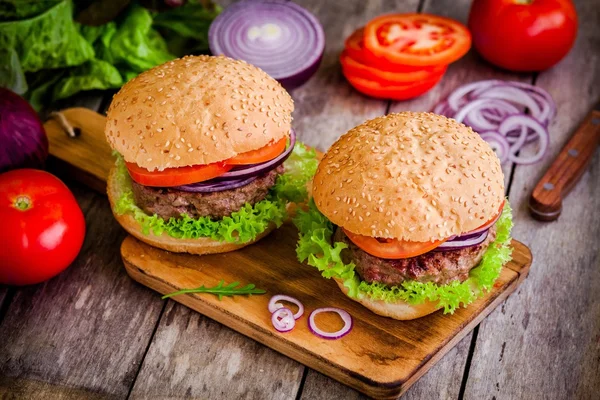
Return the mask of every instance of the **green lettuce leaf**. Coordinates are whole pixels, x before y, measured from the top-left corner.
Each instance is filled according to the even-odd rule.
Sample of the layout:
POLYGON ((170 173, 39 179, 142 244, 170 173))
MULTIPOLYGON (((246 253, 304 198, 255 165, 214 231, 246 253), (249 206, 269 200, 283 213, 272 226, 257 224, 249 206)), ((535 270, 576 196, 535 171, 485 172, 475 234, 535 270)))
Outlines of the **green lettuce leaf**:
POLYGON ((305 164, 307 169, 313 168, 316 158, 315 152, 309 152, 303 144, 297 143, 292 153, 294 158, 290 157, 285 163, 286 173, 280 176, 266 199, 253 205, 247 204, 239 210, 226 217, 216 220, 208 217, 194 218, 184 215, 180 218, 172 218, 165 220, 156 215, 148 215, 135 204, 131 184, 131 180, 122 157, 118 156, 116 162, 118 185, 120 191, 115 207, 115 212, 122 214, 130 213, 141 225, 143 233, 159 235, 164 233, 176 238, 192 238, 209 237, 214 240, 245 243, 254 239, 268 227, 270 223, 274 223, 279 227, 288 217, 286 207, 291 198, 298 199, 297 194, 303 192, 299 186, 305 187, 312 175, 302 175, 297 171, 305 164), (286 179, 286 185, 281 185, 279 181, 287 174, 288 167, 294 173, 295 179, 286 179), (292 180, 297 187, 293 187, 292 180))
POLYGON ((444 308, 444 313, 452 313, 459 307, 468 305, 489 290, 499 276, 503 265, 511 259, 510 234, 512 227, 512 210, 507 199, 501 216, 496 225, 497 235, 495 241, 490 244, 479 265, 471 270, 468 278, 465 282, 454 281, 444 286, 429 282, 405 281, 400 286, 388 287, 379 283, 369 283, 360 280, 354 270, 355 264, 345 264, 340 257, 340 251, 348 246, 343 243, 337 242, 332 245, 334 226, 317 208, 312 199, 306 212, 301 210, 293 220, 299 231, 299 239, 296 251, 299 260, 317 268, 325 278, 335 277, 343 280, 344 284, 349 290, 349 297, 367 296, 375 300, 382 300, 386 302, 405 301, 410 304, 420 304, 426 300, 437 301, 439 306, 444 308))
POLYGON ((117 30, 112 34, 109 46, 110 50, 110 61, 114 62, 120 65, 120 69, 125 77, 128 73, 139 73, 171 60, 176 57, 168 52, 166 43, 164 40, 152 26, 153 21, 152 16, 148 10, 138 5, 134 5, 130 10, 123 22, 119 25, 117 30))
MULTIPOLYGON (((0 23, 0 49, 14 49, 18 56, 21 68, 25 72, 33 72, 45 69, 53 69, 79 65, 93 58, 94 54, 92 46, 80 35, 72 17, 72 3, 68 1, 61 1, 46 11, 32 18, 15 21, 0 23)), ((0 60, 0 64, 4 65, 8 60, 0 60)))
POLYGON ((285 169, 286 173, 280 176, 276 182, 274 189, 278 196, 283 196, 286 201, 297 203, 304 202, 308 198, 307 187, 307 182, 312 179, 316 171, 318 164, 315 150, 307 148, 304 144, 297 142, 292 153, 285 163, 285 169))
POLYGON ((205 53, 209 51, 208 38, 208 32, 210 25, 214 19, 222 11, 220 6, 204 1, 188 0, 183 6, 177 7, 155 15, 154 20, 154 27, 158 28, 166 40, 169 50, 178 56, 195 53, 205 53))
POLYGON ((93 59, 81 65, 69 69, 63 78, 57 82, 52 91, 52 102, 69 97, 81 91, 97 89, 118 88, 124 83, 119 71, 111 64, 105 61, 98 59, 93 59))
POLYGON ((0 64, 0 87, 7 88, 20 95, 23 95, 28 89, 26 78, 21 66, 18 55, 14 49, 10 48, 0 49, 0 60, 4 60, 0 64))
POLYGON ((2 0, 0 3, 0 21, 14 21, 33 17, 42 13, 61 1, 63 0, 36 0, 32 1, 20 0, 2 0))

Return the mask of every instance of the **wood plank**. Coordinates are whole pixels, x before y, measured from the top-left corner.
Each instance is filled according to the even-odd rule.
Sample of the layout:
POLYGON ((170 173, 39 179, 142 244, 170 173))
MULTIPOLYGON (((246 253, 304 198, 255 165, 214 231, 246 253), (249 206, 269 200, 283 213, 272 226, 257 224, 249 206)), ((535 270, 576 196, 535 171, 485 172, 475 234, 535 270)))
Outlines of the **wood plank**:
POLYGON ((47 133, 49 141, 49 151, 48 168, 53 172, 63 178, 79 182, 104 195, 106 194, 106 183, 110 169, 114 164, 114 158, 110 147, 104 135, 105 117, 90 109, 79 107, 60 110, 65 122, 78 132, 78 136, 72 137, 68 135, 60 118, 52 118, 45 122, 44 127, 47 133))
MULTIPOLYGON (((121 252, 127 271, 131 277, 161 293, 168 293, 185 288, 216 285, 219 281, 253 283, 267 292, 264 296, 225 298, 221 300, 211 295, 192 294, 175 296, 173 299, 304 364, 372 396, 390 398, 398 396, 414 383, 517 286, 521 275, 527 273, 531 255, 526 247, 513 240, 513 259, 503 270, 492 290, 466 309, 457 310, 454 315, 444 315, 440 312, 412 321, 397 321, 375 315, 343 294, 333 281, 324 280, 315 268, 308 268, 295 260, 296 230, 289 223, 256 244, 235 252, 197 257, 192 255, 171 253, 151 247, 130 236, 122 243, 121 252), (278 334, 272 327, 267 307, 270 296, 283 292, 297 298, 310 310, 320 307, 335 305, 348 311, 354 318, 352 333, 339 341, 322 340, 312 334, 305 323, 298 324, 292 333, 278 334)), ((335 330, 337 320, 323 321, 326 330, 335 330)), ((167 377, 176 373, 171 367, 167 377)))
POLYGON ((527 200, 533 188, 583 118, 600 96, 599 41, 600 1, 577 1, 580 27, 575 47, 567 57, 556 66, 540 75, 536 84, 548 90, 558 103, 558 114, 551 126, 551 147, 547 157, 537 165, 517 166, 510 195, 515 211, 514 235, 532 247, 536 264, 521 289, 481 325, 465 394, 466 398, 540 398, 554 399, 577 398, 597 398, 600 387, 600 291, 600 270, 599 266, 600 242, 600 154, 597 150, 588 171, 563 203, 563 211, 557 222, 546 223, 533 220, 527 210, 527 200))
POLYGON ((14 297, 0 326, 0 367, 1 372, 0 393, 18 388, 23 398, 47 398, 45 394, 71 391, 75 398, 79 390, 105 396, 125 398, 132 384, 144 352, 160 313, 163 303, 157 295, 132 281, 123 271, 118 249, 124 235, 122 228, 114 221, 106 199, 80 187, 71 186, 86 216, 87 233, 83 248, 77 259, 65 272, 45 283, 17 289, 14 297))
MULTIPOLYGON (((436 364, 411 387, 401 398, 406 400, 415 399, 427 399, 436 398, 445 399, 458 398, 462 375, 464 371, 464 365, 470 346, 472 334, 469 333, 436 364)), ((307 376, 302 394, 301 400, 313 400, 337 398, 352 399, 366 399, 366 396, 349 387, 337 382, 311 369, 307 376)))
POLYGON ((208 399, 270 398, 275 399, 287 399, 294 398, 300 384, 303 369, 301 365, 246 337, 194 311, 170 300, 152 343, 130 397, 132 399, 159 398, 163 399, 189 397, 208 399))
POLYGON ((368 119, 385 114, 388 102, 366 97, 354 90, 346 81, 341 72, 339 61, 345 38, 355 30, 377 15, 392 12, 414 12, 418 6, 419 0, 401 1, 335 1, 305 0, 297 2, 316 15, 324 27, 326 39, 326 47, 321 66, 316 74, 303 86, 291 91, 296 107, 293 125, 302 141, 324 151, 340 136, 351 128, 368 119))

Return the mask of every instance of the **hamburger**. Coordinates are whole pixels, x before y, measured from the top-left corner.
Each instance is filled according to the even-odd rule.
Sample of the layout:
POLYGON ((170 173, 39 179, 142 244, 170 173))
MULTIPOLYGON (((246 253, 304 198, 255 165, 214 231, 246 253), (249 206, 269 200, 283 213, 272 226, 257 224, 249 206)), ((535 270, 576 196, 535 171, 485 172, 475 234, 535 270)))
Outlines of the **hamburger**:
POLYGON ((344 293, 377 314, 400 320, 407 320, 421 317, 443 308, 445 313, 453 313, 459 306, 466 306, 492 287, 503 266, 510 258, 511 209, 504 197, 504 179, 499 160, 488 144, 470 128, 446 117, 430 113, 402 112, 370 120, 352 129, 336 141, 321 160, 312 183, 312 198, 306 211, 299 212, 294 221, 300 233, 297 251, 298 258, 317 268, 325 278, 333 278, 344 293))
POLYGON ((172 61, 144 72, 124 85, 114 97, 107 112, 106 138, 118 157, 109 175, 107 190, 113 213, 120 224, 132 235, 149 244, 169 251, 202 254, 226 252, 241 248, 258 240, 280 225, 287 217, 287 207, 292 202, 302 201, 306 194, 305 184, 316 168, 315 155, 300 144, 295 144, 295 135, 291 127, 293 100, 280 84, 258 68, 244 62, 224 57, 192 56, 172 61))

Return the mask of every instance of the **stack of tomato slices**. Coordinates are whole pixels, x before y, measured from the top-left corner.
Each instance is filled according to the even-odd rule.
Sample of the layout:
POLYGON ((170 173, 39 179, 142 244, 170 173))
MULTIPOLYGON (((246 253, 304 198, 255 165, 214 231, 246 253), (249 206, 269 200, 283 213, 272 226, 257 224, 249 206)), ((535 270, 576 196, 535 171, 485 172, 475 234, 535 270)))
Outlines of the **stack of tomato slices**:
POLYGON ((470 33, 465 26, 451 19, 427 14, 392 14, 378 17, 370 21, 366 26, 355 31, 345 42, 345 48, 340 57, 343 74, 352 86, 362 93, 371 97, 396 100, 404 100, 416 97, 428 91, 438 83, 444 74, 449 64, 459 59, 469 50, 471 43, 470 33))
MULTIPOLYGON (((210 181, 216 178, 237 182, 245 178, 256 176, 279 166, 291 153, 295 140, 293 130, 290 136, 291 145, 286 148, 288 136, 273 142, 259 149, 239 154, 232 158, 214 163, 202 165, 196 165, 151 171, 141 167, 134 163, 126 163, 129 174, 134 181, 144 186, 159 187, 177 187, 185 190, 186 186, 210 181)), ((228 185, 220 185, 221 190, 226 190, 228 185)))
POLYGON ((476 229, 458 236, 442 240, 427 242, 415 242, 396 239, 387 239, 375 238, 352 233, 345 229, 343 230, 347 237, 357 246, 364 251, 374 256, 385 259, 402 259, 416 257, 431 251, 450 251, 457 250, 481 244, 487 238, 489 230, 496 222, 502 214, 502 210, 504 206, 503 202, 497 215, 476 229))

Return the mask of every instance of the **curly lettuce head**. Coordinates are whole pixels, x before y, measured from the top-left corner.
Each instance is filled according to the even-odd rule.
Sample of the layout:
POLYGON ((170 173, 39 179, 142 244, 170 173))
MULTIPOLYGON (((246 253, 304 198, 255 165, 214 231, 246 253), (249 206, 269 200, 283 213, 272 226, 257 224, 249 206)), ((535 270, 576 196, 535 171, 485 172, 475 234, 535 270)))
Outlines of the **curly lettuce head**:
POLYGON ((510 234, 512 227, 512 211, 507 199, 501 216, 496 224, 496 240, 490 244, 478 266, 471 270, 468 279, 463 282, 455 281, 445 285, 440 285, 430 282, 406 281, 398 286, 389 287, 380 283, 370 283, 360 280, 353 263, 345 264, 339 253, 348 246, 340 242, 332 243, 334 226, 317 208, 311 199, 308 211, 299 211, 293 221, 299 231, 299 239, 296 251, 299 260, 317 268, 325 278, 337 278, 343 281, 350 297, 358 298, 366 296, 374 300, 382 300, 389 303, 401 301, 414 305, 427 301, 438 302, 439 307, 444 309, 444 313, 452 313, 459 307, 468 305, 490 289, 500 274, 503 265, 511 259, 510 234))
POLYGON ((292 154, 284 164, 285 172, 278 177, 267 198, 253 205, 247 204, 229 216, 218 219, 208 217, 192 218, 183 214, 181 218, 172 218, 166 220, 156 215, 148 215, 135 204, 130 177, 124 162, 121 156, 117 156, 116 165, 116 172, 117 185, 120 191, 115 206, 115 213, 120 214, 131 214, 140 225, 144 234, 160 235, 164 233, 172 237, 189 239, 207 237, 217 241, 243 243, 253 240, 260 234, 265 231, 270 224, 274 223, 279 227, 288 217, 286 209, 288 203, 306 201, 307 195, 306 185, 316 171, 317 163, 315 151, 306 148, 302 143, 296 143, 292 154))

